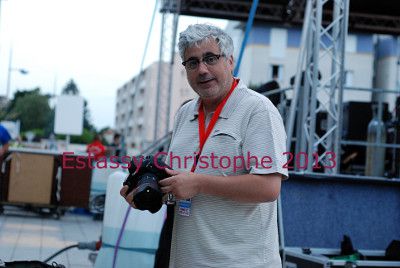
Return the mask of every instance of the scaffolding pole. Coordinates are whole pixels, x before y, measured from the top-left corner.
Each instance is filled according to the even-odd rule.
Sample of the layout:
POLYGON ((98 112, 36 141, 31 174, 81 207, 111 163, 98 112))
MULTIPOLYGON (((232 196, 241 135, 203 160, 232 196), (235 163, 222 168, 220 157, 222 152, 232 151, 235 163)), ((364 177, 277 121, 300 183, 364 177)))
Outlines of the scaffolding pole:
POLYGON ((347 33, 349 9, 349 0, 308 0, 302 34, 302 46, 299 58, 294 90, 294 98, 291 104, 287 127, 289 139, 287 148, 290 149, 292 133, 296 132, 295 156, 299 164, 294 166, 295 171, 303 171, 312 172, 319 163, 325 166, 325 173, 337 174, 340 170, 341 139, 343 90, 344 76, 345 42, 347 33), (321 112, 327 112, 327 128, 317 133, 316 128, 317 115, 321 112), (320 77, 319 66, 322 64, 331 66, 331 71, 329 77, 320 77), (305 65, 304 73, 298 70, 305 65), (333 12, 329 12, 329 6, 333 7, 333 12), (295 120, 297 129, 293 132, 295 120), (330 18, 329 24, 325 22, 330 18), (300 95, 303 99, 297 99, 300 95))
POLYGON ((173 73, 175 61, 174 62, 175 52, 176 38, 179 16, 180 4, 180 0, 164 0, 162 2, 160 11, 162 14, 160 47, 159 54, 159 60, 157 78, 157 91, 155 115, 154 140, 156 140, 169 132, 171 118, 170 117, 173 81, 173 73))

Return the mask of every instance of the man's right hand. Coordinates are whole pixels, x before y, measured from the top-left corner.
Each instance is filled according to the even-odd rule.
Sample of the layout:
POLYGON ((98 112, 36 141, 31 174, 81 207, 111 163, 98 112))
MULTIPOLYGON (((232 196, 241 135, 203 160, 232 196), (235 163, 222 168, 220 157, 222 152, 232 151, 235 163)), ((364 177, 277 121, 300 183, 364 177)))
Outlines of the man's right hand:
POLYGON ((122 187, 120 191, 120 195, 125 199, 127 203, 131 205, 133 208, 137 209, 137 208, 134 203, 133 200, 134 193, 137 191, 137 188, 136 188, 129 193, 127 194, 129 187, 126 185, 122 187))

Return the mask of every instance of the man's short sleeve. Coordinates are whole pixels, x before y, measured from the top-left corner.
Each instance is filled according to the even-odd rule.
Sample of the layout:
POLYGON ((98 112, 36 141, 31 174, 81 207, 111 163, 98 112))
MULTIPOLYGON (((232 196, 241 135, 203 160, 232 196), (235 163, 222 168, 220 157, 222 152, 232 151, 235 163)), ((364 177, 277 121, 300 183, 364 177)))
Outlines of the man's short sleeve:
POLYGON ((283 175, 285 180, 288 176, 288 169, 283 167, 287 163, 286 150, 286 134, 280 114, 276 109, 273 108, 255 113, 250 119, 246 132, 242 147, 244 156, 248 162, 249 172, 252 174, 266 174, 279 173, 283 175))

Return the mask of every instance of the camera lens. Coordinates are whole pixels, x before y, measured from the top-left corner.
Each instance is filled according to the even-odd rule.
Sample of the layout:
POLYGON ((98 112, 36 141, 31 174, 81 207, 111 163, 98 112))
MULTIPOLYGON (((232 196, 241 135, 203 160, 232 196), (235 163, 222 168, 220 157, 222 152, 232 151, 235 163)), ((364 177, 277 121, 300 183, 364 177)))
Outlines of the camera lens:
POLYGON ((153 213, 158 211, 162 205, 162 193, 158 185, 158 181, 154 174, 150 173, 144 173, 140 178, 138 182, 138 188, 137 193, 134 197, 134 202, 138 209, 143 210, 148 210, 153 213))

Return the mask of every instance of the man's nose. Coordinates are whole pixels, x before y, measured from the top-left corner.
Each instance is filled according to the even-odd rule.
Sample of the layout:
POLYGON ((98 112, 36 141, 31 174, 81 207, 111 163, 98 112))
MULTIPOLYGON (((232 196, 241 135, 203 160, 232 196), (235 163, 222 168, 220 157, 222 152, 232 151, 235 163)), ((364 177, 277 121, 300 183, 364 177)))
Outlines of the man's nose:
POLYGON ((200 61, 199 63, 198 70, 197 70, 200 74, 204 73, 208 73, 209 72, 208 67, 205 63, 204 61, 200 61))

